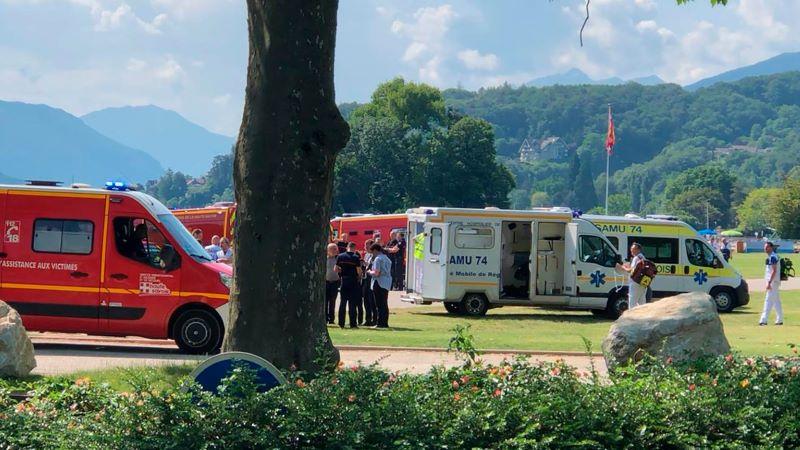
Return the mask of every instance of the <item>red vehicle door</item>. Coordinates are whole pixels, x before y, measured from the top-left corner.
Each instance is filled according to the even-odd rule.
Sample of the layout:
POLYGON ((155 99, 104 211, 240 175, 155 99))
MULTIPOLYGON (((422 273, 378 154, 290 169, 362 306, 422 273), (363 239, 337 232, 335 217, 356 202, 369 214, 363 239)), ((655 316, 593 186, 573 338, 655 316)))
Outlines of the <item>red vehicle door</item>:
POLYGON ((102 319, 103 332, 108 334, 141 336, 156 338, 166 337, 166 329, 169 315, 180 299, 181 269, 169 270, 164 251, 165 247, 176 245, 169 241, 160 225, 140 204, 130 197, 124 197, 115 203, 113 195, 108 221, 107 253, 102 304, 105 309, 102 319))
POLYGON ((5 210, 6 190, 0 190, 0 224, 2 224, 3 237, 0 241, 0 287, 2 284, 2 263, 5 259, 7 255, 4 250, 4 244, 7 239, 13 239, 16 231, 13 227, 13 224, 6 223, 5 218, 5 210), (11 235, 7 235, 10 231, 11 235))
POLYGON ((28 190, 9 190, 6 195, 5 206, 3 252, 7 255, 3 260, 1 297, 22 315, 25 327, 30 330, 95 333, 98 327, 103 223, 106 196, 101 194, 77 194, 28 190))

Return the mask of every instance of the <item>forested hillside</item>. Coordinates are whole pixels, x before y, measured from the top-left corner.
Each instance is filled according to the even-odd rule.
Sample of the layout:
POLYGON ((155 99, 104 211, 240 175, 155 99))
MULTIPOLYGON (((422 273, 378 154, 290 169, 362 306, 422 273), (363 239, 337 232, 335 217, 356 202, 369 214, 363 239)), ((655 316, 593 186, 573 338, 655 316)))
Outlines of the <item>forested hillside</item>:
MULTIPOLYGON (((709 224, 751 230, 777 224, 778 218, 753 222, 736 216, 750 191, 781 186, 787 177, 800 175, 800 71, 781 74, 750 78, 689 92, 676 85, 643 86, 633 83, 616 86, 499 87, 475 92, 453 89, 442 92, 432 87, 396 79, 378 87, 367 105, 347 104, 340 106, 351 127, 351 141, 338 157, 334 187, 334 206, 337 212, 392 212, 421 204, 463 206, 508 206, 516 208, 565 205, 587 211, 600 206, 604 201, 605 139, 608 103, 613 105, 617 142, 611 161, 610 213, 673 213, 702 228, 708 214, 709 224), (520 161, 519 150, 524 139, 537 142, 554 137, 565 148, 560 157, 520 161)), ((199 206, 212 200, 231 199, 229 156, 217 160, 208 186, 184 188, 179 181, 184 175, 170 172, 150 189, 174 206, 199 206)), ((750 216, 769 217, 769 207, 764 213, 750 216)))
POLYGON ((474 92, 450 89, 444 92, 448 106, 460 112, 485 119, 495 127, 497 150, 514 175, 517 185, 511 195, 512 206, 520 207, 563 204, 588 209, 602 203, 605 165, 604 144, 608 103, 613 105, 617 142, 612 159, 612 212, 673 212, 694 223, 705 222, 706 203, 711 204, 711 221, 723 226, 735 226, 733 207, 742 201, 746 193, 756 187, 779 185, 789 171, 800 163, 800 71, 768 76, 748 78, 734 83, 722 83, 690 93, 675 85, 643 86, 631 83, 620 86, 559 86, 544 88, 506 86, 474 92), (527 163, 518 162, 518 151, 523 139, 541 139, 553 136, 561 138, 571 150, 570 157, 562 161, 540 160, 527 163), (595 192, 586 192, 586 176, 594 180, 595 192), (732 183, 719 183, 723 179, 732 183))

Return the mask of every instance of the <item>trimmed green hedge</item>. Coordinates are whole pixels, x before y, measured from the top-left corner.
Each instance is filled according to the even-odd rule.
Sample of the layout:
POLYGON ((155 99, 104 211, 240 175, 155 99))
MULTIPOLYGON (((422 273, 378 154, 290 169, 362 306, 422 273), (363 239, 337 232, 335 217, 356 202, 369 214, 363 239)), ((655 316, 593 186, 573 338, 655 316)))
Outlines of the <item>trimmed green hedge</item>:
POLYGON ((605 377, 576 371, 562 364, 532 365, 522 360, 499 366, 471 365, 450 369, 435 369, 424 375, 394 374, 370 367, 343 368, 306 382, 299 373, 289 374, 291 385, 256 395, 250 374, 238 370, 224 383, 219 396, 179 388, 151 389, 146 382, 137 382, 132 392, 118 392, 86 380, 46 379, 33 382, 33 396, 22 404, 12 400, 0 379, 0 441, 8 448, 123 449, 364 448, 628 448, 795 448, 800 446, 800 361, 796 359, 747 359, 733 355, 683 366, 650 361, 605 377))

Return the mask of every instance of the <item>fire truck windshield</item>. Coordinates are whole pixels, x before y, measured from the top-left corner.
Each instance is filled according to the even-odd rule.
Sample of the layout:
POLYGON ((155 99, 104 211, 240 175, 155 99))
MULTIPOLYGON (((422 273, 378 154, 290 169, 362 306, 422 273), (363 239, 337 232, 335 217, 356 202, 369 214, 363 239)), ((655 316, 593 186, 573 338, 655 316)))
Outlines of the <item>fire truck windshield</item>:
POLYGON ((164 226, 172 237, 176 240, 178 245, 191 256, 199 262, 210 262, 212 260, 201 244, 197 241, 181 222, 174 216, 174 215, 170 214, 159 214, 158 219, 164 226))

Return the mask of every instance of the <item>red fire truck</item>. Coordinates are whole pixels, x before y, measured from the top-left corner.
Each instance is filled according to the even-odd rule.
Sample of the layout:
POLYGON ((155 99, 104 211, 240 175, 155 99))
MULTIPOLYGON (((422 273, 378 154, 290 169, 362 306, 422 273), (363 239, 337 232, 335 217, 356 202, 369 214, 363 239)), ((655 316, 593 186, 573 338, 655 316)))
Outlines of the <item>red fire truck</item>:
POLYGON ((229 266, 212 262, 203 248, 167 208, 150 195, 130 190, 122 183, 109 183, 105 189, 32 185, 0 185, 0 221, 3 225, 3 238, 0 244, 0 298, 20 312, 27 330, 174 339, 182 350, 192 353, 210 353, 219 350, 224 333, 232 271, 229 266))
POLYGON ((330 221, 331 233, 332 241, 345 240, 349 242, 355 242, 359 251, 362 251, 365 242, 369 239, 374 239, 380 235, 382 244, 386 244, 390 239, 391 232, 406 232, 407 224, 407 214, 392 214, 378 215, 366 214, 364 215, 357 215, 337 217, 330 221))
POLYGON ((198 229, 203 230, 203 245, 209 245, 212 237, 216 235, 230 239, 232 238, 236 215, 236 204, 232 202, 219 202, 210 206, 201 208, 179 209, 172 210, 172 213, 191 231, 198 229))

